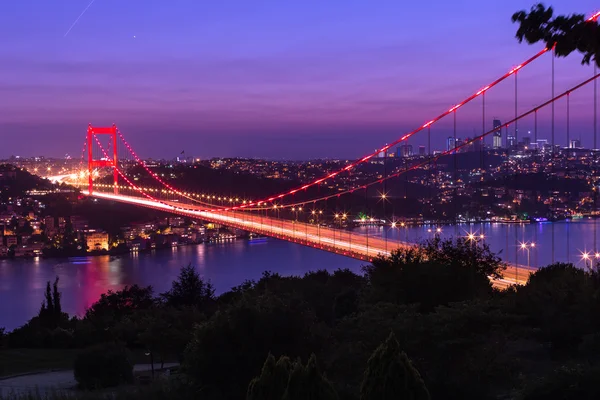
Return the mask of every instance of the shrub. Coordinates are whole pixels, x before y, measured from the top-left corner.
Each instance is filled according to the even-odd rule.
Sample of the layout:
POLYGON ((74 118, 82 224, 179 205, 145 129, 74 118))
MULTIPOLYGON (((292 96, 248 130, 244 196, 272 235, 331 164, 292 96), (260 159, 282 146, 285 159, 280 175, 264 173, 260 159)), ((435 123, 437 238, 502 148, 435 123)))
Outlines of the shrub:
POLYGON ((400 350, 399 345, 392 332, 387 340, 377 348, 368 362, 361 387, 361 400, 368 400, 409 399, 420 400, 429 400, 429 393, 419 373, 412 365, 405 353, 400 350))
POLYGON ((252 380, 249 385, 246 400, 303 400, 307 399, 316 400, 337 400, 338 396, 332 385, 318 367, 316 357, 313 353, 305 366, 299 359, 292 363, 288 357, 282 356, 276 363, 274 357, 269 353, 260 375, 252 380))
POLYGON ((133 367, 128 358, 126 351, 123 347, 112 344, 103 344, 87 349, 77 356, 74 366, 74 375, 80 387, 87 389, 93 389, 110 387, 125 383, 129 383, 133 382, 133 367))
POLYGON ((595 400, 600 398, 600 387, 597 383, 597 378, 600 371, 598 367, 587 365, 575 365, 573 366, 564 366, 557 369, 547 376, 541 379, 532 381, 519 399, 526 400, 572 399, 585 400, 595 400))

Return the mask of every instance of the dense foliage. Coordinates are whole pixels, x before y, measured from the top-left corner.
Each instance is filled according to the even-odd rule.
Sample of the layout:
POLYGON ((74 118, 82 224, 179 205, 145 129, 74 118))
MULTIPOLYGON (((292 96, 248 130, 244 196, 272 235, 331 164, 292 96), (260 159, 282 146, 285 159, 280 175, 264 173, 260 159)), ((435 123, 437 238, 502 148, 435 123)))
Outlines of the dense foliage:
POLYGON ((125 348, 112 344, 103 344, 88 349, 79 354, 74 363, 74 376, 80 387, 84 389, 97 389, 117 386, 120 384, 133 382, 133 366, 129 360, 125 348))
POLYGON ((600 67, 600 27, 597 20, 587 21, 584 15, 578 14, 554 17, 554 11, 552 7, 547 8, 542 4, 536 4, 529 12, 519 11, 512 16, 512 21, 520 23, 516 35, 520 43, 524 40, 531 44, 541 41, 545 43, 547 48, 554 48, 556 56, 565 57, 576 51, 583 54, 582 64, 589 64, 592 60, 600 67))
POLYGON ((252 380, 249 385, 246 400, 337 400, 338 396, 333 386, 321 372, 318 367, 316 357, 313 353, 305 366, 299 359, 292 363, 288 357, 282 356, 276 363, 273 356, 269 354, 260 375, 252 380))
POLYGON ((429 393, 419 373, 412 365, 406 354, 400 350, 399 345, 393 333, 391 333, 387 340, 378 347, 369 360, 367 369, 365 372, 360 390, 361 394, 361 400, 387 400, 398 399, 429 400, 429 393))
POLYGON ((582 393, 594 393, 592 371, 600 370, 600 323, 595 317, 600 309, 600 274, 595 270, 582 270, 570 264, 552 264, 530 276, 528 284, 500 292, 492 287, 487 277, 502 275, 504 264, 480 242, 431 240, 420 248, 401 249, 364 267, 364 276, 346 270, 309 272, 302 277, 286 277, 266 272, 259 281, 248 281, 215 298, 212 286, 188 265, 169 291, 155 297, 152 288, 133 286, 103 295, 81 319, 67 317, 60 309, 60 293, 49 284, 41 313, 25 326, 7 334, 6 346, 83 348, 104 343, 120 343, 149 355, 157 362, 181 361, 183 378, 176 388, 160 389, 161 398, 245 398, 291 398, 298 393, 314 398, 364 399, 393 398, 478 400, 487 399, 587 398, 582 393))

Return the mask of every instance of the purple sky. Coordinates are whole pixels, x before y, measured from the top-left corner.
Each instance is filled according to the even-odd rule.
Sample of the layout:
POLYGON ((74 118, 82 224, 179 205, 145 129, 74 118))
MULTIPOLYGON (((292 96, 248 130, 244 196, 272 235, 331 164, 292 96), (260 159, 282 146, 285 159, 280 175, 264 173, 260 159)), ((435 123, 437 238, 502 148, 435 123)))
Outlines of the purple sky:
MULTIPOLYGON (((271 1, 224 0, 216 1, 180 0, 96 0, 65 38, 65 33, 90 0, 21 0, 0 2, 0 157, 15 155, 79 156, 88 122, 101 126, 116 123, 142 157, 173 157, 183 150, 192 156, 243 156, 281 158, 358 157, 398 137, 442 112, 538 51, 542 46, 519 45, 514 36, 517 27, 509 20, 514 11, 530 8, 534 1, 498 0, 412 1, 385 0, 271 1)), ((546 56, 519 74, 519 113, 550 96, 550 59, 546 56)), ((571 137, 582 137, 585 145, 591 146, 593 99, 591 87, 571 96, 571 137)), ((506 120, 514 115, 514 79, 487 94, 486 128, 490 130, 493 116, 506 120)), ((579 54, 556 61, 557 93, 592 75, 593 68, 580 66, 579 54)), ((457 114, 459 137, 483 131, 480 99, 457 114)), ((556 0, 553 5, 559 13, 597 11, 597 0, 556 0)), ((566 142, 566 103, 557 104, 557 142, 566 142)), ((451 118, 431 130, 435 148, 453 131, 451 118)), ((549 112, 539 114, 539 137, 549 137, 549 112)), ((533 128, 532 118, 520 124, 519 133, 533 128)), ((411 145, 425 144, 424 136, 412 138, 411 145)))

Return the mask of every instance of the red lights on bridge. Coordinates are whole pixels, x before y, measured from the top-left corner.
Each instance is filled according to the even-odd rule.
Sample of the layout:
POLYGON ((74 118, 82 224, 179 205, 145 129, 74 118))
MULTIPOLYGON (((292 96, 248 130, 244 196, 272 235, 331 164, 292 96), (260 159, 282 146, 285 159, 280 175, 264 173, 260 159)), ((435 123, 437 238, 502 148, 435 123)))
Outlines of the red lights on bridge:
POLYGON ((114 193, 118 194, 118 160, 116 136, 117 132, 115 124, 111 127, 94 127, 89 123, 87 133, 88 170, 88 189, 90 196, 93 192, 93 169, 96 167, 106 167, 106 166, 114 168, 114 193), (106 160, 93 160, 93 144, 92 140, 95 139, 98 141, 97 135, 107 135, 112 136, 113 158, 112 156, 112 161, 104 151, 106 160))

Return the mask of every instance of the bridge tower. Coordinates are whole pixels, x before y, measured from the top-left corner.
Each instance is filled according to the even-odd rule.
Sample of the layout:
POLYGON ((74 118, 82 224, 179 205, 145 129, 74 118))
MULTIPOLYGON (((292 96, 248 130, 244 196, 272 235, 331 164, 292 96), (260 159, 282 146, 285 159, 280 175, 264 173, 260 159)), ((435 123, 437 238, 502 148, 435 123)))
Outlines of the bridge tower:
POLYGON ((89 123, 87 133, 87 141, 89 184, 89 195, 92 195, 93 191, 93 177, 92 175, 94 167, 112 167, 114 172, 114 181, 113 185, 114 193, 118 195, 118 170, 117 135, 117 129, 115 123, 110 127, 94 127, 89 123), (94 160, 92 151, 94 135, 108 135, 112 136, 113 160, 103 159, 105 160, 94 160))

